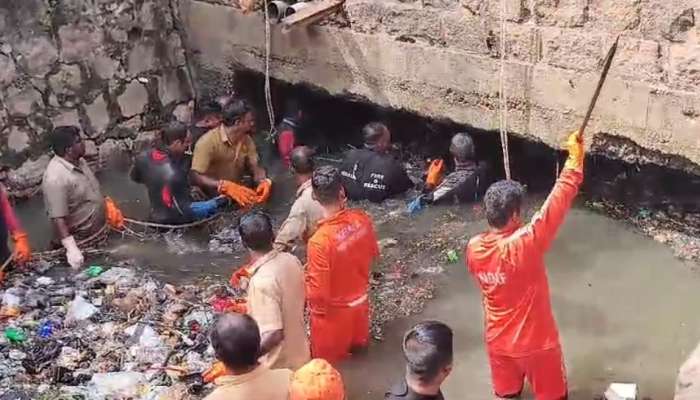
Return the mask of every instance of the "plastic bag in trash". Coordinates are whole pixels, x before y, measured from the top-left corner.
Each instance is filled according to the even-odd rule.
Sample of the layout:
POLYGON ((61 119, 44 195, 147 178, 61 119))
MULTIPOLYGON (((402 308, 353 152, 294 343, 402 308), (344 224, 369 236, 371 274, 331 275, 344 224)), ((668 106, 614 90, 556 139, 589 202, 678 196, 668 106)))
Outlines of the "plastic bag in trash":
POLYGON ((87 301, 82 297, 78 295, 74 299, 68 306, 68 310, 66 314, 66 321, 70 323, 70 322, 74 322, 83 321, 88 319, 94 315, 98 310, 96 307, 87 301))
POLYGON ((99 399, 136 398, 147 392, 147 380, 144 374, 137 372, 115 372, 111 373, 98 373, 93 375, 89 385, 89 394, 90 398, 99 399))

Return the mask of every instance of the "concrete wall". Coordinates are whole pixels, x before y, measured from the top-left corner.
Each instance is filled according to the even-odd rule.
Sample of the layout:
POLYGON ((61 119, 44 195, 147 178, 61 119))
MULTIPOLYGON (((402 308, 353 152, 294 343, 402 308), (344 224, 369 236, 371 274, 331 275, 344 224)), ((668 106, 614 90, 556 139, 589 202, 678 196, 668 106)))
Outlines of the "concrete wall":
MULTIPOLYGON (((557 147, 565 135, 579 124, 598 78, 599 67, 616 34, 622 33, 618 54, 588 134, 596 134, 595 149, 631 161, 650 161, 696 171, 700 158, 700 30, 695 18, 700 18, 700 0, 507 0, 506 20, 506 83, 509 108, 508 125, 510 131, 557 147)), ((407 109, 429 117, 444 117, 486 130, 498 130, 500 43, 500 0, 347 0, 344 13, 321 26, 281 34, 279 27, 274 27, 272 75, 287 82, 313 84, 335 95, 358 96, 383 106, 407 109)), ((264 30, 261 13, 243 15, 234 7, 201 0, 180 0, 181 13, 202 83, 216 87, 218 78, 230 76, 235 67, 264 71, 264 30)))
POLYGON ((85 131, 89 156, 101 159, 130 148, 140 131, 151 129, 178 105, 192 97, 185 66, 185 57, 169 0, 66 0, 57 2, 50 0, 0 0, 0 159, 15 168, 10 177, 11 191, 17 195, 28 194, 38 183, 49 159, 46 135, 56 125, 79 125, 85 131))

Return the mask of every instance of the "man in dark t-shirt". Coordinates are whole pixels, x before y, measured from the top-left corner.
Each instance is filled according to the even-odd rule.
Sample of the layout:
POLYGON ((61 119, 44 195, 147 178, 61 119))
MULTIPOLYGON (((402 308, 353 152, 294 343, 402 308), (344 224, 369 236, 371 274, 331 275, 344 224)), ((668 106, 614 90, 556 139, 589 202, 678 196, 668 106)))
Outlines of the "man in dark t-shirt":
POLYGON ((385 400, 444 400, 440 387, 452 370, 453 346, 453 332, 446 324, 436 321, 424 321, 415 326, 404 336, 403 351, 407 362, 405 376, 385 394, 385 400))
POLYGON ((387 198, 403 193, 414 185, 400 162, 392 157, 388 152, 391 145, 391 134, 388 128, 382 123, 374 122, 363 127, 364 148, 349 151, 345 156, 340 168, 342 181, 346 191, 346 195, 352 200, 361 200, 365 199, 375 202, 382 202, 387 198))
POLYGON ((451 202, 465 203, 476 201, 482 197, 488 187, 492 182, 490 165, 484 161, 477 161, 474 143, 470 135, 466 133, 456 133, 451 140, 450 150, 454 163, 454 170, 448 174, 435 188, 425 187, 429 191, 425 197, 426 203, 451 202))
POLYGON ((131 173, 131 178, 136 182, 144 184, 148 190, 151 209, 151 218, 154 222, 166 224, 181 224, 208 217, 214 214, 219 207, 226 204, 226 200, 216 199, 200 202, 193 202, 191 198, 187 163, 184 156, 192 141, 192 137, 186 126, 178 122, 171 122, 161 131, 162 139, 162 145, 145 151, 136 157, 131 173))

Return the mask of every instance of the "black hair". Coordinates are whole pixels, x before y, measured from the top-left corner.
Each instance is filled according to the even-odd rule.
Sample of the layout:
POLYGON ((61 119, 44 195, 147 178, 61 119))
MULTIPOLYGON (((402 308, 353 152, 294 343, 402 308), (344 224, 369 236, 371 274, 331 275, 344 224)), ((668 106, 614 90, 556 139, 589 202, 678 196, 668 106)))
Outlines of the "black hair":
POLYGON ((452 364, 453 356, 453 332, 451 328, 442 322, 434 321, 425 321, 416 325, 405 334, 403 345, 403 350, 407 365, 407 369, 410 374, 416 377, 422 382, 428 383, 435 379, 442 369, 452 364))
POLYGON ((313 171, 312 182, 313 194, 317 201, 323 205, 333 204, 338 199, 338 195, 342 187, 339 170, 337 168, 330 166, 322 166, 313 171))
POLYGON ((271 220, 267 214, 257 211, 253 211, 246 214, 241 217, 238 229, 243 243, 246 247, 254 251, 270 251, 272 248, 274 237, 271 220))
POLYGON ((61 157, 65 156, 67 150, 77 142, 80 141, 80 129, 75 126, 60 126, 53 129, 49 139, 51 148, 55 154, 61 157))
POLYGON ((259 328, 254 319, 248 315, 244 314, 227 313, 220 316, 214 324, 210 338, 211 342, 213 348, 217 359, 223 362, 226 367, 236 370, 240 370, 252 367, 257 364, 260 351, 261 340, 259 328))
POLYGON ((204 99, 204 98, 200 101, 196 102, 195 107, 195 119, 202 119, 208 115, 213 114, 221 115, 222 111, 222 106, 215 100, 208 98, 204 99))
POLYGON ((188 127, 184 124, 178 121, 171 121, 164 126, 161 131, 161 138, 164 145, 169 145, 178 140, 184 140, 187 136, 188 132, 188 127))
POLYGON ((314 153, 313 149, 306 146, 298 146, 292 150, 290 155, 291 167, 295 173, 300 174, 309 174, 313 172, 314 168, 314 162, 313 157, 314 153))
POLYGON ((467 161, 475 159, 475 149, 473 140, 469 134, 465 133, 457 133, 452 137, 450 147, 450 151, 453 156, 459 161, 467 161))
POLYGON ((237 99, 232 101, 224 107, 222 115, 223 119, 223 124, 228 127, 232 126, 238 121, 243 118, 246 114, 253 111, 252 106, 245 100, 241 99, 237 99))
POLYGON ((501 228, 505 226, 513 214, 521 209, 524 190, 523 186, 518 182, 511 180, 502 180, 493 184, 488 188, 484 197, 484 204, 486 211, 487 222, 494 228, 501 228))
POLYGON ((386 125, 380 122, 371 122, 363 127, 362 132, 364 144, 368 146, 372 146, 376 144, 388 129, 386 125))

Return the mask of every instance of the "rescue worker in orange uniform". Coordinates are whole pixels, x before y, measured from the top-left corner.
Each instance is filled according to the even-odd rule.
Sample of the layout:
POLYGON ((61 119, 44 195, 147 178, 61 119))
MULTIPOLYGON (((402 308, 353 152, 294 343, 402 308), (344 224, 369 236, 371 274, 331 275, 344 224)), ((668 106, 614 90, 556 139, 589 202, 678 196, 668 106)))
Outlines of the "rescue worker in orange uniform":
POLYGON ((500 181, 490 186, 484 198, 487 219, 491 229, 470 239, 466 251, 467 267, 482 292, 485 321, 485 337, 490 363, 495 394, 502 398, 519 397, 525 377, 530 384, 537 400, 558 400, 567 398, 567 381, 557 326, 552 313, 547 276, 544 264, 544 257, 566 216, 583 180, 584 149, 581 136, 575 131, 567 141, 568 159, 560 176, 546 201, 538 213, 524 226, 521 221, 523 187, 515 181, 500 181))
POLYGON ((368 298, 369 276, 372 263, 379 255, 377 240, 371 219, 361 210, 346 208, 346 197, 338 169, 326 165, 314 171, 312 177, 313 198, 324 207, 324 218, 319 223, 316 231, 308 242, 308 264, 305 278, 307 302, 310 310, 311 340, 312 357, 323 358, 332 363, 342 360, 354 349, 367 346, 369 339, 369 307, 368 298))

